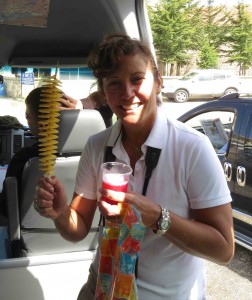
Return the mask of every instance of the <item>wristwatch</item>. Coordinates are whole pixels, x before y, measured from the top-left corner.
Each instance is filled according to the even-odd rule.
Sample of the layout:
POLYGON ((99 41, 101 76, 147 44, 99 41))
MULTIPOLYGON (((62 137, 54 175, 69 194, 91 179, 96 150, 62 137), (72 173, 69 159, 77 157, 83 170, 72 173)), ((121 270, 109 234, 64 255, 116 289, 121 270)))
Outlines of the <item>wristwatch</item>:
POLYGON ((161 236, 165 234, 169 228, 171 223, 170 217, 169 216, 169 212, 167 208, 163 207, 161 207, 162 213, 157 225, 158 225, 158 227, 157 234, 161 236))

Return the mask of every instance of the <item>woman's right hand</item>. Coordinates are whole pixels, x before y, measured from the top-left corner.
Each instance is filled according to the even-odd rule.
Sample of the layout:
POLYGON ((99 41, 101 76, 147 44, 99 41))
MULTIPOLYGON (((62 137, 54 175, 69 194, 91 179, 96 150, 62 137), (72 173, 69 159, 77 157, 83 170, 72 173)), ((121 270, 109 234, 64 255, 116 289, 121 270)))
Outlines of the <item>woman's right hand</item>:
POLYGON ((55 176, 48 178, 42 176, 38 178, 35 196, 34 197, 34 207, 38 212, 41 216, 49 218, 55 220, 64 214, 69 208, 67 202, 67 197, 63 187, 59 180, 55 176))

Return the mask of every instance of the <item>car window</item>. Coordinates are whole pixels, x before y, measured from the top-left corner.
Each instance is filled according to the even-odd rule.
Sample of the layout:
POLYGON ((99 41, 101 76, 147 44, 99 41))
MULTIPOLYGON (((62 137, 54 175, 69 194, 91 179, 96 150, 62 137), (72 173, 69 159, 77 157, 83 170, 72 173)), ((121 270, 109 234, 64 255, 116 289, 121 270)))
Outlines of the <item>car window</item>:
POLYGON ((247 158, 251 158, 252 156, 252 114, 249 119, 249 120, 246 133, 245 137, 244 146, 244 151, 245 155, 247 158))
POLYGON ((197 76, 199 74, 196 72, 192 72, 187 74, 180 79, 184 80, 188 80, 197 76))
POLYGON ((225 74, 219 73, 214 73, 213 76, 213 80, 224 80, 226 78, 225 74))
POLYGON ((200 81, 209 81, 213 79, 211 75, 205 74, 207 75, 201 74, 196 78, 200 81))
POLYGON ((185 122, 186 124, 208 136, 217 154, 222 154, 228 151, 230 138, 232 131, 234 119, 234 112, 226 111, 213 111, 209 112, 203 113, 192 118, 185 122))

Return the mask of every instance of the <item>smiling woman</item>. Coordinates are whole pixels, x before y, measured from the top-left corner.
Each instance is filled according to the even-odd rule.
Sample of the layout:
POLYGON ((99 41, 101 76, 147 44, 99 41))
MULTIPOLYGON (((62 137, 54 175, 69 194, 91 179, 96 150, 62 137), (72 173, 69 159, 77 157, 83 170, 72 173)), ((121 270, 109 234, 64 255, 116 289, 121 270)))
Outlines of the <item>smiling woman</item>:
POLYGON ((71 204, 67 205, 64 189, 58 178, 39 178, 39 187, 36 193, 36 201, 40 215, 52 219, 61 236, 70 241, 76 242, 88 236, 97 206, 104 222, 99 239, 99 249, 91 266, 88 282, 84 285, 77 300, 99 298, 104 299, 112 298, 158 300, 204 299, 206 294, 203 258, 222 264, 229 262, 233 258, 234 246, 233 227, 230 202, 231 198, 221 165, 209 140, 206 136, 174 120, 169 119, 158 105, 158 95, 161 89, 161 80, 152 53, 145 44, 124 34, 112 34, 105 37, 89 58, 88 64, 97 80, 99 88, 112 110, 118 116, 118 121, 106 130, 90 137, 82 153, 76 177, 75 191, 71 204), (109 161, 116 161, 132 166, 127 192, 111 190, 101 184, 102 176, 101 165, 109 155, 109 161), (113 226, 111 219, 120 219, 120 209, 115 209, 116 204, 126 208, 122 223, 113 226), (141 148, 135 152, 134 147, 141 148), (159 271, 153 273, 154 268, 159 271))

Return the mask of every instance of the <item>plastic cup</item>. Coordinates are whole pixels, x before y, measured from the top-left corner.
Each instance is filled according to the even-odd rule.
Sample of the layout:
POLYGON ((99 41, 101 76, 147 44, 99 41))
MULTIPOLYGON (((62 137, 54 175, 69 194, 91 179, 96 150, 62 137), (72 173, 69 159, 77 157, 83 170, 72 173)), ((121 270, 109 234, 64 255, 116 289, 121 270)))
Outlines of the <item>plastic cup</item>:
MULTIPOLYGON (((123 163, 115 162, 107 162, 102 164, 102 186, 104 189, 108 189, 116 191, 126 192, 128 187, 130 176, 132 172, 132 168, 128 165, 123 163)), ((102 197, 102 200, 112 205, 118 205, 118 203, 109 199, 105 197, 102 197)), ((110 220, 114 219, 110 216, 110 220)))
MULTIPOLYGON (((128 185, 130 176, 132 172, 132 168, 128 165, 123 163, 115 162, 107 162, 102 164, 102 187, 106 189, 110 189, 116 191, 126 192, 127 190, 128 185)), ((109 199, 104 197, 107 202, 111 204, 115 204, 114 202, 109 199)))

